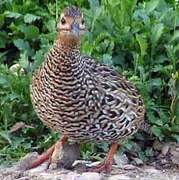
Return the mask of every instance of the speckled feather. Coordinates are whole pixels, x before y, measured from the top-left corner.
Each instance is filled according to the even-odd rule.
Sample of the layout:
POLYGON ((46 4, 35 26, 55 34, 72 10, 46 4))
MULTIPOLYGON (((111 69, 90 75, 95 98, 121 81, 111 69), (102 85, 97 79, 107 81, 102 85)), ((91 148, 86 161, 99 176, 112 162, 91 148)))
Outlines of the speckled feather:
POLYGON ((40 119, 48 126, 54 130, 66 135, 73 140, 78 142, 85 141, 95 141, 97 142, 106 141, 111 143, 116 142, 132 134, 137 130, 144 119, 144 105, 141 97, 134 86, 130 82, 120 75, 115 70, 104 65, 96 64, 92 58, 80 54, 79 47, 67 47, 57 41, 49 52, 43 64, 33 75, 31 89, 31 96, 34 107, 40 119))

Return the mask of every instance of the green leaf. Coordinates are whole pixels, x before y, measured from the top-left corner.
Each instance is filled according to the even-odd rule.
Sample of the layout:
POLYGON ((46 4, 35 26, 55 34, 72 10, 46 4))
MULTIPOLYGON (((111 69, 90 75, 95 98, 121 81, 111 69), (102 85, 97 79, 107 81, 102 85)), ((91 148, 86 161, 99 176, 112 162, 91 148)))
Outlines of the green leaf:
POLYGON ((109 66, 113 65, 112 58, 112 56, 108 54, 104 54, 102 57, 102 63, 108 65, 109 66))
POLYGON ((24 17, 24 22, 27 23, 31 23, 35 21, 40 19, 40 17, 32 14, 26 14, 24 17))
POLYGON ((24 29, 25 37, 27 39, 33 39, 37 38, 39 34, 39 30, 38 27, 37 27, 33 25, 30 25, 24 29))
POLYGON ((5 131, 1 132, 3 131, 0 132, 0 137, 1 137, 6 140, 9 144, 12 144, 12 142, 10 138, 8 133, 5 131))
POLYGON ((179 41, 179 31, 178 30, 176 31, 175 32, 171 39, 171 42, 177 40, 178 39, 179 41))
POLYGON ((34 49, 31 48, 28 41, 22 40, 23 39, 18 39, 13 41, 15 46, 20 50, 26 52, 26 53, 28 56, 32 56, 34 53, 34 49))
POLYGON ((172 137, 175 138, 178 143, 179 143, 179 135, 177 134, 172 134, 172 137))
POLYGON ((52 19, 50 20, 45 24, 47 29, 50 31, 48 32, 55 32, 56 30, 56 21, 52 19))
POLYGON ((14 45, 20 50, 25 50, 30 49, 29 43, 28 42, 23 40, 24 39, 16 39, 18 40, 13 40, 14 45))
POLYGON ((148 13, 150 13, 156 9, 160 1, 161 0, 150 0, 150 1, 146 3, 146 8, 145 8, 148 13))
POLYGON ((28 57, 26 53, 27 52, 24 52, 20 54, 20 56, 19 63, 21 67, 27 69, 29 65, 28 57))
POLYGON ((161 78, 153 78, 152 80, 151 78, 150 85, 152 86, 161 87, 162 86, 162 82, 161 78))
POLYGON ((0 85, 7 86, 9 86, 9 82, 6 78, 1 76, 0 79, 0 85))
POLYGON ((4 62, 6 59, 6 57, 7 51, 6 51, 2 53, 0 53, 0 63, 4 62))
POLYGON ((88 41, 84 41, 81 47, 81 52, 87 55, 91 56, 91 54, 93 50, 93 46, 91 44, 90 45, 88 41))
POLYGON ((4 31, 0 31, 0 48, 5 48, 7 42, 8 36, 6 32, 4 31))
POLYGON ((4 15, 9 18, 13 18, 17 19, 21 17, 23 15, 21 14, 16 12, 6 11, 5 11, 4 15))
POLYGON ((151 41, 153 46, 154 49, 156 45, 162 34, 164 29, 164 25, 162 23, 154 25, 154 27, 150 30, 152 31, 151 36, 151 41))
POLYGON ((34 59, 33 67, 32 68, 33 70, 39 67, 42 63, 44 59, 44 55, 45 53, 41 50, 35 52, 37 53, 31 58, 34 59))
POLYGON ((142 59, 147 52, 147 48, 148 46, 146 38, 145 39, 142 35, 136 34, 136 39, 139 44, 141 53, 141 54, 142 59))
POLYGON ((162 137, 162 132, 160 128, 156 126, 152 126, 151 129, 152 133, 156 136, 160 138, 162 137))
POLYGON ((95 8, 99 7, 99 1, 97 0, 88 0, 90 5, 91 10, 92 9, 97 9, 95 8))
POLYGON ((1 29, 5 21, 4 20, 4 16, 2 15, 0 15, 0 27, 1 29))

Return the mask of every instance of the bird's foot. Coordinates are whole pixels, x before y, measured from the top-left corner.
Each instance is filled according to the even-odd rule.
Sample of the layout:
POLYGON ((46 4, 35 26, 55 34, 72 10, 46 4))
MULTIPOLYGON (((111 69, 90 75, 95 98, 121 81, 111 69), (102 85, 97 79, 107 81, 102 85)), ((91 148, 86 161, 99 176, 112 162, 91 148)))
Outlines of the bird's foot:
POLYGON ((112 162, 107 160, 103 162, 98 165, 90 167, 86 167, 86 171, 89 172, 93 172, 102 173, 102 172, 106 173, 110 173, 112 169, 112 162))
POLYGON ((111 146, 106 159, 104 162, 98 165, 93 167, 89 167, 89 169, 87 166, 87 171, 94 172, 99 172, 97 173, 101 172, 110 173, 112 169, 113 157, 114 153, 116 152, 118 148, 118 144, 117 143, 113 143, 111 146))
POLYGON ((67 136, 63 135, 59 141, 58 141, 51 147, 45 152, 39 156, 38 156, 36 160, 33 161, 30 165, 28 169, 31 169, 36 167, 40 165, 46 161, 49 160, 49 163, 47 169, 50 168, 50 169, 54 169, 56 167, 55 163, 56 165, 56 160, 57 160, 59 156, 59 152, 63 146, 67 141, 67 136))

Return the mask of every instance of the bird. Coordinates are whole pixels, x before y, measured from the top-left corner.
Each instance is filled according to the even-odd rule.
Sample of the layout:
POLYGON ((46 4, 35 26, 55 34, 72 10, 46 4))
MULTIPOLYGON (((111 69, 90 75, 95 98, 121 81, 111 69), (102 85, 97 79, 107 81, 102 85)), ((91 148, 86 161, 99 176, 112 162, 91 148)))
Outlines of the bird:
POLYGON ((134 85, 128 80, 117 72, 114 68, 103 64, 97 63, 94 58, 84 55, 80 51, 80 42, 81 38, 86 31, 84 16, 80 9, 75 6, 68 6, 62 10, 60 17, 57 23, 57 34, 52 47, 47 54, 45 59, 41 66, 33 73, 30 88, 30 93, 33 106, 39 118, 45 125, 61 134, 61 138, 51 147, 32 163, 31 167, 37 166, 49 158, 51 163, 55 162, 59 148, 65 144, 69 139, 77 143, 95 142, 96 143, 107 142, 110 146, 106 159, 97 166, 87 168, 86 171, 99 172, 105 172, 109 173, 112 169, 113 157, 120 146, 120 142, 137 132, 141 124, 144 120, 145 108, 143 99, 134 85))

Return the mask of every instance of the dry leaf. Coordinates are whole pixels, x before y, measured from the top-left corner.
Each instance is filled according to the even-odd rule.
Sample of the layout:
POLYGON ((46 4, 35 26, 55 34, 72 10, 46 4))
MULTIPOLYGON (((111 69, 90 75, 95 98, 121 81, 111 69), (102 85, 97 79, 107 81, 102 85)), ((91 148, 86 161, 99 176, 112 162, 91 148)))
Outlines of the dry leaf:
POLYGON ((23 122, 18 122, 10 128, 10 133, 13 133, 25 127, 25 123, 23 122))
POLYGON ((27 127, 28 128, 34 128, 34 127, 26 125, 24 122, 18 122, 11 127, 9 132, 12 133, 16 132, 23 128, 27 127))

